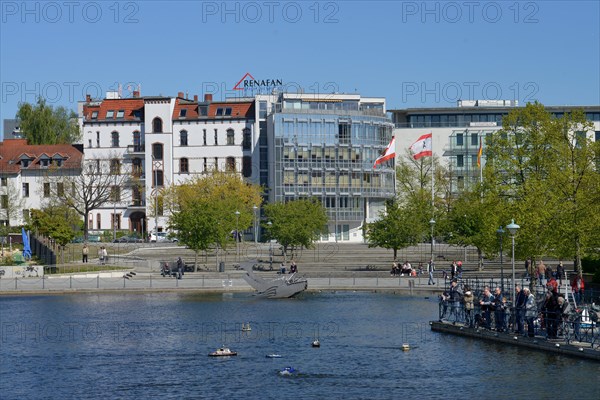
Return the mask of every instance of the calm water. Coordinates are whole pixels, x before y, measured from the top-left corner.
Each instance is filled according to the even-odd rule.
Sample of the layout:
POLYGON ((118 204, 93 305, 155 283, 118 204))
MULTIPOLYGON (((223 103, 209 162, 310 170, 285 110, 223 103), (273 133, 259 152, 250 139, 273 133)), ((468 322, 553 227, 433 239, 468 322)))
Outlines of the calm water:
POLYGON ((575 391, 578 399, 595 398, 599 388, 600 364, 513 348, 430 332, 427 322, 437 314, 437 303, 433 300, 388 294, 340 292, 304 294, 301 298, 275 301, 257 299, 247 294, 201 295, 177 294, 106 294, 1 298, 0 398, 5 399, 26 398, 68 399, 157 398, 161 399, 236 397, 252 399, 259 398, 343 399, 366 398, 372 399, 488 397, 521 398, 573 398, 575 391), (228 358, 209 358, 207 354, 223 344, 238 352, 240 356, 228 358), (291 365, 300 372, 294 376, 280 376, 277 371, 291 365), (264 356, 270 353, 282 354, 283 358, 270 360, 264 356), (322 348, 311 348, 310 343, 318 336, 322 348), (249 322, 252 332, 241 332, 241 324, 249 322), (401 352, 400 345, 410 343, 412 351, 401 352))

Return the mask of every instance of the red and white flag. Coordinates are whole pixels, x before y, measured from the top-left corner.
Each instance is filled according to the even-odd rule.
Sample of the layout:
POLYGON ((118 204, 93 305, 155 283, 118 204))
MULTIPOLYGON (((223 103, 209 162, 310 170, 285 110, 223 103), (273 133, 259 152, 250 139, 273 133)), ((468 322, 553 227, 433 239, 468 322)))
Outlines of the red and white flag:
POLYGON ((386 148, 382 155, 381 155, 376 159, 374 163, 373 168, 376 168, 377 165, 382 163, 390 159, 396 158, 395 157, 396 153, 395 152, 395 137, 392 137, 391 141, 386 148))
POLYGON ((422 157, 427 156, 432 156, 432 133, 421 135, 417 141, 410 146, 410 150, 413 155, 413 159, 417 160, 422 157))

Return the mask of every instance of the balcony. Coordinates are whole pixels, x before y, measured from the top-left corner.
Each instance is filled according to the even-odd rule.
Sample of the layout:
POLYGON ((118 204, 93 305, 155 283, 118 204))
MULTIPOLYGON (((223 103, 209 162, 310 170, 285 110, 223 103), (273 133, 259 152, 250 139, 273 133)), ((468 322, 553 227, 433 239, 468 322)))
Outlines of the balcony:
POLYGON ((145 211, 146 205, 145 201, 141 200, 138 200, 134 199, 131 203, 127 205, 127 210, 130 211, 145 211))
POLYGON ((141 156, 145 155, 145 146, 146 145, 143 144, 139 145, 128 145, 127 148, 125 155, 128 156, 141 156))

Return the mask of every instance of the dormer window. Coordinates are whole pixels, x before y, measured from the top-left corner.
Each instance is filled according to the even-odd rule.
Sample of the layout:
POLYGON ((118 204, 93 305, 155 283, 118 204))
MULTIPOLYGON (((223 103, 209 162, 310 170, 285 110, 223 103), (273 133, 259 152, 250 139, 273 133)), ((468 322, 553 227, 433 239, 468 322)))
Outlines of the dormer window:
POLYGON ((22 159, 21 162, 21 166, 22 168, 26 168, 29 167, 30 163, 30 160, 28 159, 22 159))
POLYGON ((53 160, 53 164, 58 167, 62 167, 63 163, 63 159, 61 158, 54 158, 53 160))
POLYGON ((106 119, 110 119, 114 118, 114 110, 108 110, 106 115, 106 119))
POLYGON ((117 113, 116 119, 120 119, 124 118, 124 110, 118 110, 117 113))
POLYGON ((216 116, 222 116, 223 114, 223 108, 217 108, 216 112, 216 116))
POLYGON ((226 108, 225 109, 225 116, 231 116, 232 110, 232 108, 228 107, 226 108))
POLYGON ((48 168, 50 164, 50 160, 46 158, 42 159, 40 159, 40 167, 43 168, 48 168))
POLYGON ((98 116, 98 111, 93 111, 91 115, 91 119, 94 120, 96 120, 98 116))
POLYGON ((186 117, 187 113, 187 109, 181 109, 180 112, 179 117, 183 118, 186 117))

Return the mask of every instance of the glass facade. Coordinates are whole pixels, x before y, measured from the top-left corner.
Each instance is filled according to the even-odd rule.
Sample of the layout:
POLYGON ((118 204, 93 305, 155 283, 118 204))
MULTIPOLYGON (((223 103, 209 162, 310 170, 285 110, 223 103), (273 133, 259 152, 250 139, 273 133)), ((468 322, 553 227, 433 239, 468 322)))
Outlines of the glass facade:
MULTIPOLYGON (((384 200, 394 196, 394 186, 395 174, 393 162, 388 162, 374 169, 372 165, 391 140, 393 125, 390 120, 382 116, 358 115, 358 102, 338 102, 334 104, 347 105, 354 112, 350 115, 345 115, 343 110, 338 114, 301 111, 297 113, 287 105, 282 112, 271 115, 273 128, 272 143, 274 165, 270 168, 273 173, 272 197, 270 201, 286 201, 311 197, 319 199, 327 211, 329 218, 328 230, 332 240, 351 240, 351 232, 356 232, 368 218, 376 218, 377 214, 371 206, 377 204, 377 211, 384 200)), ((308 107, 314 106, 308 101, 308 107)))

